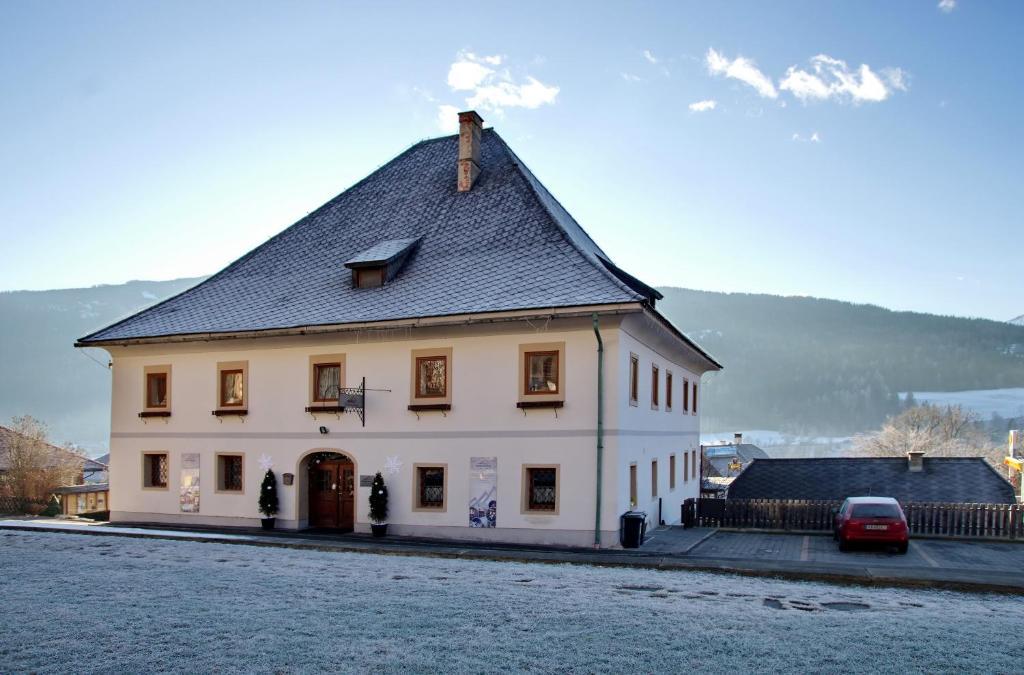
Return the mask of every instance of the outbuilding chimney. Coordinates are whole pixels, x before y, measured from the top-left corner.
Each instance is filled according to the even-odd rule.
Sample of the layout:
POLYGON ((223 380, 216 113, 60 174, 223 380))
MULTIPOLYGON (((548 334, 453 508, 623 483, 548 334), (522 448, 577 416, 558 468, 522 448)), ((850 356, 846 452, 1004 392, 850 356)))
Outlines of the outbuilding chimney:
POLYGON ((743 434, 739 432, 735 432, 737 433, 734 433, 734 445, 738 445, 742 444, 743 440, 743 434))
POLYGON ((925 453, 922 451, 910 451, 907 453, 908 463, 908 472, 919 472, 923 471, 923 460, 925 453))
POLYGON ((474 111, 459 112, 459 151, 457 167, 457 188, 459 192, 466 192, 470 191, 480 171, 480 145, 483 119, 474 111))

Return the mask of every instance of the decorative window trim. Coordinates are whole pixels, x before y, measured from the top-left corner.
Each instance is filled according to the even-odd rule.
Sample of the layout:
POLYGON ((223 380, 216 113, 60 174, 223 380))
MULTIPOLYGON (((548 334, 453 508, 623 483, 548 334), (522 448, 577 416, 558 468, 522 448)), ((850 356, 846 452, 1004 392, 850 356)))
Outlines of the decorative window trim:
POLYGON ((338 398, 321 400, 317 398, 318 393, 317 366, 339 366, 339 388, 344 388, 346 381, 346 363, 345 354, 322 354, 308 356, 308 382, 309 408, 315 408, 326 407, 335 408, 339 407, 338 398))
POLYGON ((639 355, 634 353, 630 353, 629 358, 628 383, 627 381, 628 390, 629 406, 638 407, 639 381, 639 355))
POLYGON ((172 388, 171 365, 168 364, 164 365, 153 365, 144 367, 143 372, 142 412, 150 413, 154 412, 165 413, 170 413, 172 404, 172 388), (166 378, 166 405, 162 406, 149 406, 149 379, 150 375, 157 375, 162 373, 166 378))
POLYGON ((171 470, 170 467, 170 453, 165 451, 143 451, 140 453, 141 465, 141 489, 145 491, 157 491, 164 492, 169 491, 171 470), (150 484, 151 470, 147 463, 147 457, 152 456, 163 456, 167 465, 167 478, 164 485, 154 485, 150 484))
POLYGON ((672 412, 673 396, 673 375, 672 371, 666 369, 665 380, 665 412, 672 412))
POLYGON ((561 486, 561 473, 560 464, 523 464, 521 470, 521 515, 531 515, 558 516, 560 512, 561 486), (555 469, 555 509, 534 509, 530 507, 530 469, 555 469))
POLYGON ((651 370, 651 410, 659 410, 660 406, 660 366, 656 363, 652 363, 651 370))
POLYGON ((413 498, 412 503, 413 505, 412 512, 445 513, 447 510, 448 501, 449 473, 447 463, 413 463, 413 498), (441 507, 431 506, 424 506, 421 501, 421 478, 420 469, 441 469, 443 472, 443 480, 442 503, 441 507))
POLYGON ((435 408, 439 410, 450 410, 452 401, 453 348, 449 347, 437 347, 411 350, 410 367, 410 397, 409 402, 410 406, 431 405, 447 405, 447 408, 435 408), (433 357, 443 357, 445 361, 445 396, 418 396, 418 364, 420 359, 427 359, 433 357))
POLYGON ((566 397, 566 365, 565 342, 550 342, 546 343, 539 343, 519 344, 518 349, 519 354, 518 385, 518 402, 557 402, 564 402, 566 397), (527 389, 529 374, 527 368, 528 364, 527 355, 534 353, 543 353, 546 352, 557 352, 558 374, 557 391, 550 393, 529 393, 527 389))
POLYGON ((240 495, 245 495, 245 480, 246 476, 245 455, 243 452, 215 452, 215 488, 214 492, 217 494, 240 495), (221 461, 221 457, 237 457, 241 458, 241 488, 237 490, 223 488, 224 484, 221 461))
POLYGON ((215 387, 216 405, 215 413, 222 411, 239 411, 244 410, 247 412, 249 401, 249 374, 248 361, 234 361, 230 362, 218 362, 216 365, 216 383, 215 387), (238 404, 225 405, 221 402, 224 400, 223 383, 223 373, 226 371, 241 371, 243 383, 242 384, 242 401, 238 404))

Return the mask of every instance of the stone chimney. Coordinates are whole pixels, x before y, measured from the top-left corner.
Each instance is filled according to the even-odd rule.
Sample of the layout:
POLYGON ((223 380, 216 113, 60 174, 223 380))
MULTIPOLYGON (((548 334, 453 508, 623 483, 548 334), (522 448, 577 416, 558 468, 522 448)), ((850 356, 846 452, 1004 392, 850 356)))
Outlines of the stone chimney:
POLYGON ((743 434, 739 432, 735 432, 737 433, 734 433, 734 445, 738 445, 742 444, 743 440, 743 434))
POLYGON ((923 471, 923 460, 925 453, 922 451, 911 451, 907 453, 908 463, 908 472, 919 472, 923 471))
POLYGON ((459 192, 466 192, 470 191, 480 171, 480 145, 483 119, 474 111, 459 112, 459 150, 457 168, 457 188, 459 192))

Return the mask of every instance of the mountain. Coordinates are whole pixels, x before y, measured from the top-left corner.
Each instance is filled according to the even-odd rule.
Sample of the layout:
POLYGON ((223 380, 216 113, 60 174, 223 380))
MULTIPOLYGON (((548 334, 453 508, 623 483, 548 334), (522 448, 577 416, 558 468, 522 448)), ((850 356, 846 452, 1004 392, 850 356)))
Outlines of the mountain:
POLYGON ((775 429, 800 434, 845 435, 874 428, 900 407, 896 392, 981 390, 1024 386, 1024 327, 993 321, 893 311, 874 306, 813 298, 707 292, 665 287, 659 309, 726 366, 722 372, 708 377, 704 387, 703 427, 712 432, 734 429, 775 429))
POLYGON ((106 285, 80 289, 0 292, 0 352, 6 356, 0 362, 0 424, 5 424, 15 415, 30 414, 48 423, 52 442, 72 441, 97 453, 108 444, 110 405, 110 374, 106 367, 108 355, 99 349, 77 350, 71 347, 75 339, 188 288, 202 279, 180 279, 166 282, 134 281, 120 285, 106 285))
POLYGON ((1024 314, 1021 315, 1011 320, 1010 319, 1008 323, 1015 325, 1024 326, 1024 314))
MULTIPOLYGON (((896 392, 934 392, 1024 387, 1024 327, 1001 322, 889 311, 882 308, 821 299, 707 292, 665 287, 658 308, 725 365, 724 371, 707 377, 701 398, 704 428, 709 432, 748 429, 770 429, 808 435, 845 435, 874 428, 900 405, 896 392)), ((108 442, 110 383, 106 352, 98 349, 75 350, 73 340, 194 285, 202 279, 182 279, 164 282, 139 281, 84 289, 0 292, 0 378, 0 424, 15 415, 30 414, 48 423, 55 442, 73 441, 99 454, 108 442)))

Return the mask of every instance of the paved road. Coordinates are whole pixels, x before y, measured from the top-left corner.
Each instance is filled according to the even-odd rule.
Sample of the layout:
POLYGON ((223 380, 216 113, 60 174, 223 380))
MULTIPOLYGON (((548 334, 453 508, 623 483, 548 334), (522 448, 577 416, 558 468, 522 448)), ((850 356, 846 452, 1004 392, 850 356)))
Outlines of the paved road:
POLYGON ((1011 571, 1018 574, 1024 569, 1024 543, 959 541, 912 539, 906 556, 881 548, 870 548, 843 553, 839 552, 836 544, 828 535, 798 535, 719 531, 689 551, 686 557, 779 562, 807 562, 836 566, 918 568, 929 570, 1011 571))

